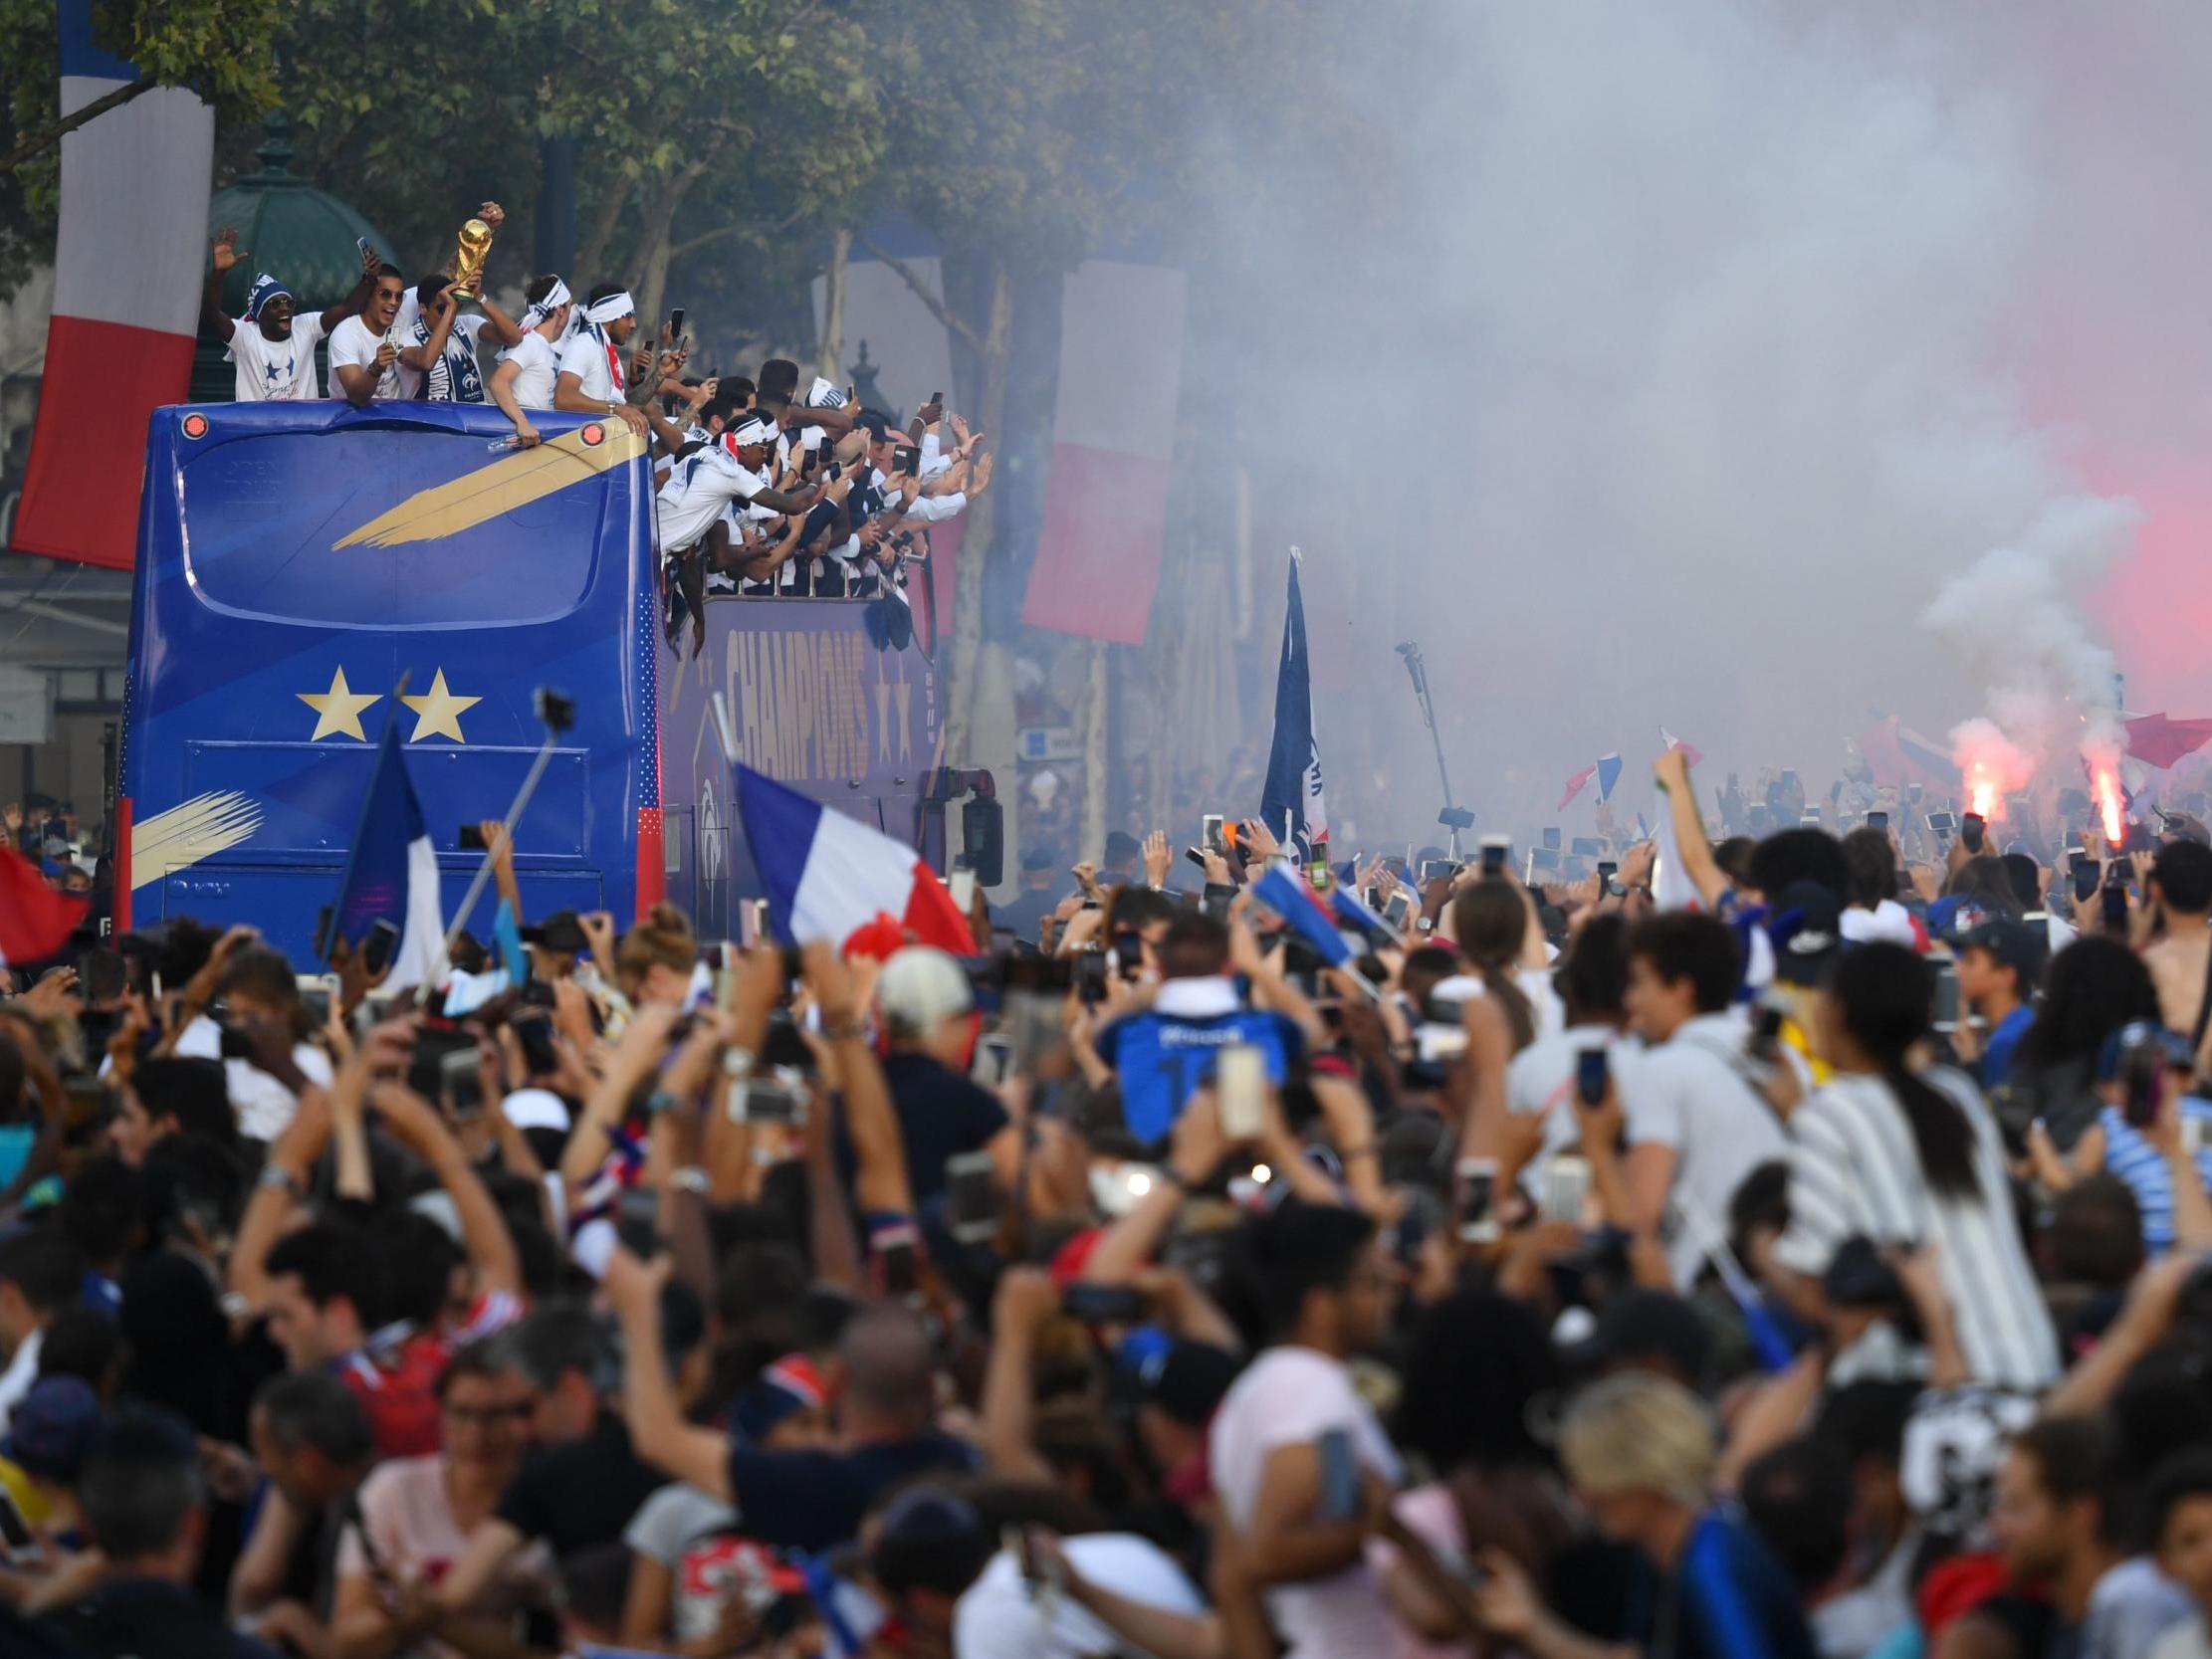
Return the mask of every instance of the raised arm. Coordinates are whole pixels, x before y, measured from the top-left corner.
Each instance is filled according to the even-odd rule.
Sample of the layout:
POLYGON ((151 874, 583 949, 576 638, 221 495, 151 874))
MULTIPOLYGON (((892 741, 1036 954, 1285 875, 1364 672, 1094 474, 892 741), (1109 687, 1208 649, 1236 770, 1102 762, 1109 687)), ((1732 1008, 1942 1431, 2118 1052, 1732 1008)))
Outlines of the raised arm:
POLYGON ((227 345, 237 324, 227 313, 221 302, 221 290, 228 272, 244 258, 246 252, 235 247, 237 232, 228 226, 217 231, 212 246, 212 271, 204 291, 201 316, 202 326, 227 345))
POLYGON ((362 274, 351 291, 342 299, 320 313, 319 319, 325 336, 347 316, 357 313, 364 309, 373 293, 377 273, 381 266, 381 257, 370 247, 364 245, 360 250, 362 274))
POLYGON ((1671 748, 1659 757, 1655 766, 1656 778, 1664 793, 1684 871, 1704 904, 1714 905, 1731 884, 1715 862, 1690 781, 1688 760, 1679 748, 1671 748))
POLYGON ((479 1295, 520 1296, 522 1289, 521 1260, 498 1207, 463 1148, 433 1108, 399 1081, 376 1084, 369 1096, 389 1132, 429 1164, 456 1208, 467 1258, 474 1272, 479 1295))

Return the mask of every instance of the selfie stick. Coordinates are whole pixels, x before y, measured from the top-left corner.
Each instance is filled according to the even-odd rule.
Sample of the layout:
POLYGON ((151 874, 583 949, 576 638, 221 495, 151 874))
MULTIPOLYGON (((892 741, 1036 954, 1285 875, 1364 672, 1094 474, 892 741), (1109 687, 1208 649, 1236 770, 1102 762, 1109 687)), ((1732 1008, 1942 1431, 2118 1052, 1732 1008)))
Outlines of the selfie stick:
MULTIPOLYGON (((1433 702, 1426 677, 1424 661, 1418 642, 1404 642, 1394 648, 1405 662, 1434 743, 1447 822, 1457 811, 1453 800, 1433 702)), ((1451 823, 1448 853, 1455 863, 1460 855, 1458 824, 1451 823)))
MULTIPOLYGON (((559 699, 549 700, 542 690, 537 710, 546 726, 546 735, 502 823, 502 842, 511 848, 514 828, 527 806, 551 760, 559 733, 566 728, 567 721, 555 721, 559 699)), ((488 847, 443 939, 441 951, 447 958, 492 874, 495 847, 488 847)), ((519 928, 525 919, 518 916, 515 921, 519 928)))

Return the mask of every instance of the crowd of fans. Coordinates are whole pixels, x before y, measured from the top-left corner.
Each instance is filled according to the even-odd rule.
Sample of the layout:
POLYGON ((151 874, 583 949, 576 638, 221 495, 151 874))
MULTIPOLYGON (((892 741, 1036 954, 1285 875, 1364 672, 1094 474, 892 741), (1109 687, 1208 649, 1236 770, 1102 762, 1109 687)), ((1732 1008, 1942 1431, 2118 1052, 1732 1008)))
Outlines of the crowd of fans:
MULTIPOLYGON (((220 303, 223 282, 247 255, 229 229, 214 237, 202 323, 235 363, 237 401, 316 399, 316 347, 324 343, 330 372, 322 395, 363 408, 380 399, 492 404, 514 424, 513 448, 533 448, 545 441, 532 417, 552 410, 623 422, 653 458, 668 636, 673 644, 689 616, 694 654, 703 646, 708 592, 857 597, 906 588, 908 563, 928 559, 927 526, 955 518, 991 485, 995 459, 978 433, 937 394, 903 423, 817 375, 802 394, 795 362, 769 357, 754 377, 686 375, 691 346, 681 310, 656 326, 641 325, 631 294, 618 282, 602 282, 578 298, 557 274, 530 278, 519 316, 491 298, 480 270, 465 290, 451 263, 414 281, 361 244, 362 276, 349 295, 323 312, 302 315, 281 278, 264 272, 250 285, 245 315, 231 317, 220 303)), ((495 231, 505 219, 498 203, 483 203, 477 213, 495 231)))
MULTIPOLYGON (((1711 840, 1678 750, 1659 763, 1667 821, 1569 883, 1488 842, 1474 859, 1296 864, 1258 822, 1224 825, 1185 852, 1158 832, 993 913, 978 894, 968 956, 911 943, 883 960, 696 939, 681 916, 550 915, 486 947, 463 937, 447 982, 394 994, 364 948, 316 965, 182 919, 12 970, 0 1051, 0 1654, 468 1656, 592 1653, 1224 1659, 1366 1655, 2187 1659, 2212 1653, 2212 1177, 2197 1087, 2212 1029, 2212 849, 2193 822, 2052 865, 2001 852, 2002 829, 1900 821, 1711 840)), ((520 905, 497 825, 485 826, 502 895, 520 905)))

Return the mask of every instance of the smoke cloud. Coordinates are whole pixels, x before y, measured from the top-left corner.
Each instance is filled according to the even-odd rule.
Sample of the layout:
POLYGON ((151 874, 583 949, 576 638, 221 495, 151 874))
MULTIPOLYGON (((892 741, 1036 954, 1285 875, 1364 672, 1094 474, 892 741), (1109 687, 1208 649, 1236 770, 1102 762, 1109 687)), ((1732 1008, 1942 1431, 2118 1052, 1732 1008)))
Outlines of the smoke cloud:
MULTIPOLYGON (((2109 179, 2088 166, 2049 167, 2051 145, 2087 97, 2045 66, 2069 30, 2048 18, 2012 37, 2013 9, 1804 8, 1726 0, 1632 8, 1562 0, 1541 6, 1375 7, 1310 53, 1319 145, 1305 167, 1257 157, 1245 214, 1222 227, 1246 286, 1250 381, 1284 410, 1346 388, 1351 419, 1322 453, 1290 452, 1254 469, 1319 564, 1338 560, 1349 690, 1323 708, 1322 743, 1350 815, 1370 838, 1421 833, 1435 769, 1388 646, 1415 637, 1426 645, 1452 771, 1487 826, 1554 795, 1568 772, 1615 747, 1639 765, 1664 723, 1726 769, 1788 764, 1829 777, 1875 708, 1934 730, 1984 715, 2032 761, 2116 737, 2110 659, 2082 607, 2130 543, 2135 516, 2068 407, 2099 359, 2045 331, 2081 301, 2049 276, 2078 226, 2068 199, 2109 179)), ((1259 541, 1268 587, 1281 548, 1259 541)), ((2081 407, 2116 401, 2104 382, 2081 407)))

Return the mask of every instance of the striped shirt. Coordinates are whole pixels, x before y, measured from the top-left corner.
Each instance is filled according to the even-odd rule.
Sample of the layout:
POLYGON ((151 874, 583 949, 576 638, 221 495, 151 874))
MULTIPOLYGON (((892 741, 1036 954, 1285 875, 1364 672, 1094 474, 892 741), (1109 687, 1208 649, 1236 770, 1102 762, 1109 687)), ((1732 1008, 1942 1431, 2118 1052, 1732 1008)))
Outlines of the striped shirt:
POLYGON ((1790 1226, 1775 1249, 1782 1266, 1817 1279, 1826 1269, 1840 1243, 1859 1234, 1884 1244, 1934 1243, 1960 1346, 1974 1380, 2037 1393, 2057 1376, 2058 1350, 2054 1328, 2031 1269, 2015 1217, 2001 1143, 1993 1118, 1963 1075, 1936 1070, 1922 1077, 1958 1104, 1972 1128, 1978 1199, 1936 1194, 1925 1180, 1909 1123, 1887 1084, 1873 1075, 1838 1076, 1808 1099, 1790 1119, 1790 1226))
MULTIPOLYGON (((2106 1106, 2098 1120, 2106 1141, 2102 1167, 2129 1187, 2141 1211, 2143 1241, 2154 1254, 2170 1248, 2174 1240, 2172 1172, 2165 1157, 2116 1108, 2106 1106)), ((2200 1184, 2212 1191, 2212 1103, 2196 1097, 2185 1097, 2180 1104, 2184 1118, 2206 1128, 2202 1139, 2207 1148, 2196 1155, 2200 1184)))

